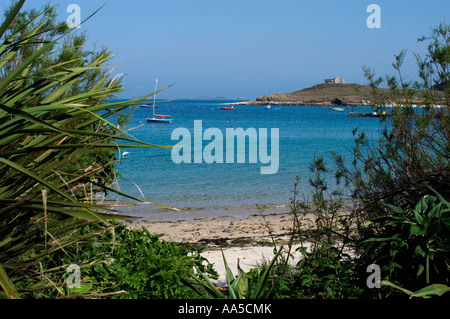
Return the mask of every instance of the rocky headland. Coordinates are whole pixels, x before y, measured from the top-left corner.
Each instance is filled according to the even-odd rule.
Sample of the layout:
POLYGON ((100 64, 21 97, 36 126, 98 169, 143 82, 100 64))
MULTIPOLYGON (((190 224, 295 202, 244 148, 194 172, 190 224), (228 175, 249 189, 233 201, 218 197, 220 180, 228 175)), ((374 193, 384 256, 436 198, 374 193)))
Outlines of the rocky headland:
MULTIPOLYGON (((304 105, 313 106, 371 106, 376 102, 373 89, 370 87, 365 85, 353 83, 324 83, 290 93, 278 93, 261 96, 253 100, 235 103, 241 105, 265 105, 269 104, 274 105, 287 105, 300 106, 304 105)), ((379 89, 379 93, 388 97, 389 89, 379 89)))

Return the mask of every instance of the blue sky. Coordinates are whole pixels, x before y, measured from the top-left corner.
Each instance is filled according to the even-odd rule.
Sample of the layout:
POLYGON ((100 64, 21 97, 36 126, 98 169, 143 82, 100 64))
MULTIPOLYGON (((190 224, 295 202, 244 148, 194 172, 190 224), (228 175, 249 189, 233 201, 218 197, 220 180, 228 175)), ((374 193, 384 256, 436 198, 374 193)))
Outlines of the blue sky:
MULTIPOLYGON (((103 9, 79 29, 88 32, 90 41, 98 46, 105 45, 117 53, 113 63, 118 65, 117 72, 126 73, 124 85, 132 91, 122 94, 123 98, 137 97, 153 91, 155 78, 159 79, 160 86, 177 83, 160 94, 158 98, 193 98, 201 96, 225 96, 231 98, 241 97, 251 99, 261 95, 283 92, 291 92, 320 83, 326 78, 341 76, 350 82, 367 84, 361 68, 366 65, 374 69, 378 75, 393 74, 392 64, 394 55, 407 48, 408 52, 404 67, 404 76, 413 80, 417 75, 413 53, 424 53, 425 43, 416 43, 419 37, 429 34, 429 29, 444 21, 450 24, 450 2, 446 0, 417 1, 413 0, 341 0, 219 0, 110 0, 103 9), (372 3, 381 6, 381 29, 371 29, 366 26, 366 20, 370 14, 365 9, 372 3)), ((71 14, 66 12, 67 6, 72 3, 80 5, 82 20, 106 2, 106 0, 71 0, 67 1, 49 1, 59 4, 60 19, 64 21, 71 14)), ((29 0, 25 7, 39 7, 48 1, 29 0)))

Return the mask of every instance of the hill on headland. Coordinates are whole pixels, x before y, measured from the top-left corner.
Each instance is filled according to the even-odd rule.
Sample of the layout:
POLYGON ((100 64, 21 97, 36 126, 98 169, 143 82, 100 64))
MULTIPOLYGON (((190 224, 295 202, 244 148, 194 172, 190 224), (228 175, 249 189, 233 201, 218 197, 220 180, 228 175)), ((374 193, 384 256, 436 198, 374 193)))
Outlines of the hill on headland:
MULTIPOLYGON (((239 104, 256 105, 264 105, 268 104, 277 105, 301 105, 324 106, 334 106, 338 105, 355 106, 369 106, 374 104, 374 99, 373 89, 368 86, 360 84, 352 83, 345 84, 341 83, 324 83, 290 93, 279 93, 261 96, 253 100, 239 104)), ((380 93, 386 96, 389 96, 389 89, 380 89, 380 93)))

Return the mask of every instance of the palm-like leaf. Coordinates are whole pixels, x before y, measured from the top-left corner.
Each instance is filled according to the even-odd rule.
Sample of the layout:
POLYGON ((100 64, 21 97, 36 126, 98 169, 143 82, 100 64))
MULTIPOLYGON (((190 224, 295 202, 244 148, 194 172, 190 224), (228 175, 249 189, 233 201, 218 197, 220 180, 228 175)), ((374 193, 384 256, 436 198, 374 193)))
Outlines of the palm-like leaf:
MULTIPOLYGON (((82 66, 71 66, 77 59, 57 63, 39 71, 48 77, 36 77, 37 60, 45 56, 50 56, 60 40, 69 35, 70 29, 58 38, 45 39, 40 32, 45 23, 45 19, 29 30, 24 28, 5 37, 6 32, 23 4, 22 0, 13 7, 0 28, 0 39, 5 40, 0 46, 0 279, 0 285, 8 297, 19 297, 12 280, 8 277, 6 270, 15 269, 16 280, 20 280, 19 265, 29 264, 44 254, 78 241, 70 236, 79 225, 75 222, 62 227, 60 222, 73 218, 105 221, 116 216, 104 205, 97 205, 83 200, 94 192, 104 190, 115 191, 106 181, 101 171, 114 166, 114 159, 110 157, 86 167, 77 167, 74 163, 98 149, 110 149, 112 154, 120 147, 161 147, 139 141, 115 125, 108 119, 153 94, 132 101, 104 103, 107 98, 122 91, 121 85, 107 73, 84 91, 76 94, 69 94, 71 87, 81 82, 86 75, 105 69, 105 63, 113 56, 107 50, 82 66), (21 53, 31 46, 37 48, 30 55, 21 57, 21 53), (43 191, 48 195, 44 198, 43 191)), ((25 27, 29 27, 43 15, 39 15, 25 27)))
POLYGON ((205 291, 214 298, 222 299, 228 297, 231 299, 264 299, 268 297, 271 291, 272 282, 269 281, 272 271, 276 261, 281 255, 281 250, 275 254, 268 266, 257 280, 253 279, 238 266, 238 275, 235 277, 229 266, 222 249, 222 254, 225 271, 225 275, 228 287, 229 296, 227 296, 220 291, 211 281, 207 276, 200 272, 198 276, 191 274, 184 278, 183 279, 184 283, 196 291, 201 295, 205 291))

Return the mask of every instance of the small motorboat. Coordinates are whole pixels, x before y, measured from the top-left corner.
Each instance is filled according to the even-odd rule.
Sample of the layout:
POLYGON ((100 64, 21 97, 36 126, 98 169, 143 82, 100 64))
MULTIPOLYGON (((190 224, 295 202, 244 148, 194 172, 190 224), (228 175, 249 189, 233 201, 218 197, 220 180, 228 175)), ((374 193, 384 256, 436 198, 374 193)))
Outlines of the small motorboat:
POLYGON ((234 106, 229 106, 231 107, 219 107, 223 110, 234 110, 234 106))
POLYGON ((267 106, 263 107, 267 110, 279 110, 282 108, 278 106, 265 105, 267 106))
POLYGON ((173 121, 173 119, 171 118, 158 118, 155 117, 151 118, 146 118, 147 123, 148 122, 157 123, 172 123, 173 121))

